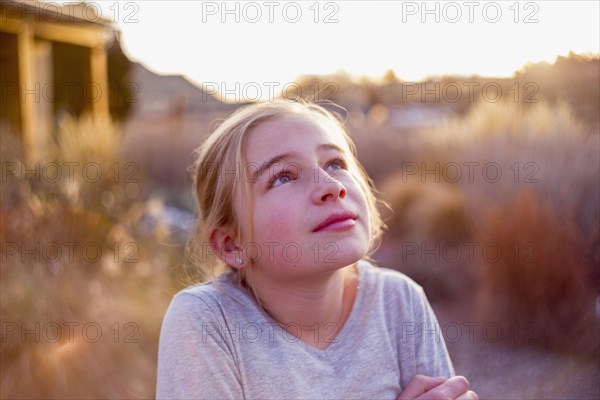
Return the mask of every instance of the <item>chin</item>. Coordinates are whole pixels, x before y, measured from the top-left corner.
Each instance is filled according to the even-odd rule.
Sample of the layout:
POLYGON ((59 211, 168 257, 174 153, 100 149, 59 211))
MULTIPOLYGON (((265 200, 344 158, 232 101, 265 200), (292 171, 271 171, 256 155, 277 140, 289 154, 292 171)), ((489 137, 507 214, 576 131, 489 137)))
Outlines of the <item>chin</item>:
POLYGON ((363 240, 345 240, 336 242, 337 248, 334 253, 330 248, 330 258, 323 257, 323 261, 325 262, 329 261, 338 264, 342 267, 355 263, 364 257, 368 250, 368 243, 363 240))

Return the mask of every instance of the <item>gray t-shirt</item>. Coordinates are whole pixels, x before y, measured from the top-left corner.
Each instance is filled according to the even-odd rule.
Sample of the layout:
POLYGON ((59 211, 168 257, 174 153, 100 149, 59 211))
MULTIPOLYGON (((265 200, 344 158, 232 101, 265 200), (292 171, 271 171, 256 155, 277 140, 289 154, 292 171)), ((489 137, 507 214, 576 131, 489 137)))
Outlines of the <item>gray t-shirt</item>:
POLYGON ((332 341, 324 351, 307 344, 281 327, 258 306, 251 293, 233 283, 230 273, 217 278, 221 289, 213 282, 191 286, 175 296, 165 316, 161 332, 158 358, 157 399, 164 399, 386 399, 395 400, 415 374, 450 377, 455 373, 436 319, 421 287, 400 272, 374 266, 366 261, 358 262, 359 288, 349 317, 336 338, 318 338, 332 341))

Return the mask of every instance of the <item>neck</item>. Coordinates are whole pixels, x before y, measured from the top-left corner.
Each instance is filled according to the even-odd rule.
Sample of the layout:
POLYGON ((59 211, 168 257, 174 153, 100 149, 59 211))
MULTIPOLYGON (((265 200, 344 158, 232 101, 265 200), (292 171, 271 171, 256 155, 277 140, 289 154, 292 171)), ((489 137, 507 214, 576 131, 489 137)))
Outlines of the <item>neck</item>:
POLYGON ((297 280, 283 282, 260 279, 253 279, 252 284, 258 296, 263 307, 274 320, 285 326, 291 324, 299 326, 304 330, 322 329, 326 327, 331 328, 333 322, 337 332, 343 324, 352 307, 354 300, 356 279, 354 264, 315 279, 307 281, 297 280))

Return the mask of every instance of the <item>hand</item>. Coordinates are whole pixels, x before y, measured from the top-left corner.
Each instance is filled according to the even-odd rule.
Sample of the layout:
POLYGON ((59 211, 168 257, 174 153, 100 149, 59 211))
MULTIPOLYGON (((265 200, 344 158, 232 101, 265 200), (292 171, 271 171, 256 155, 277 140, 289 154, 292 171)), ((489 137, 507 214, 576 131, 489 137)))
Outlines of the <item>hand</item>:
POLYGON ((477 394, 469 389, 470 385, 467 379, 462 376, 456 376, 449 379, 429 377, 422 375, 416 375, 409 383, 405 389, 400 395, 397 400, 435 400, 440 399, 447 400, 478 400, 477 394))

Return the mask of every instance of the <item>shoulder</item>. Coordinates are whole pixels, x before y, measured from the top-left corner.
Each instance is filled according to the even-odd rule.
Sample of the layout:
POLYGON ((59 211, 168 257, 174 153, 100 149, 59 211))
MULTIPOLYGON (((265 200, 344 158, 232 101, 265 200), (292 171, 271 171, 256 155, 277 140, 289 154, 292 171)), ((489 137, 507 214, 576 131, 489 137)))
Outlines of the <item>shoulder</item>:
MULTIPOLYGON (((361 261, 361 267, 363 275, 363 281, 365 285, 364 293, 366 297, 378 303, 383 309, 383 313, 389 317, 395 319, 418 320, 422 319, 423 314, 428 310, 429 304, 422 287, 415 282, 409 277, 399 271, 387 268, 374 266, 371 262, 361 261)), ((364 286, 360 284, 361 291, 364 286)))
POLYGON ((370 261, 360 260, 359 266, 363 272, 366 283, 375 290, 382 292, 385 296, 402 297, 420 297, 424 295, 423 288, 409 277, 399 271, 392 269, 373 265, 370 261))
POLYGON ((164 323, 167 323, 174 320, 178 322, 186 321, 209 321, 222 320, 224 309, 229 308, 229 304, 242 301, 241 298, 240 289, 236 287, 228 276, 222 276, 213 281, 202 283, 190 286, 178 292, 173 298, 167 310, 164 323))

